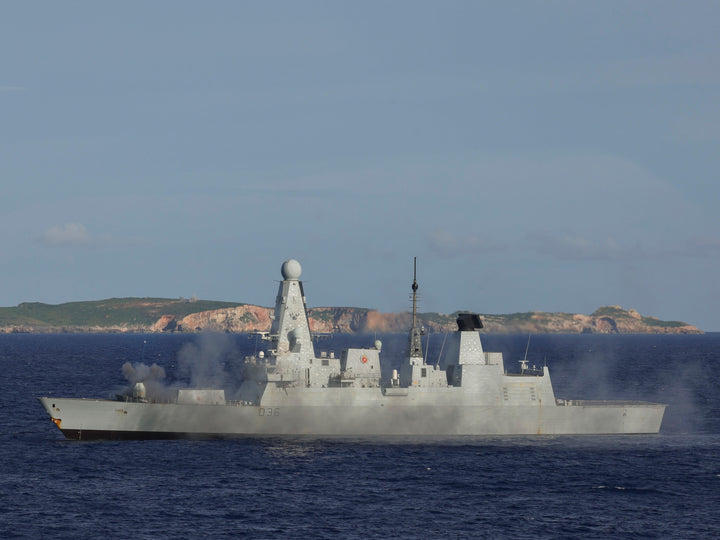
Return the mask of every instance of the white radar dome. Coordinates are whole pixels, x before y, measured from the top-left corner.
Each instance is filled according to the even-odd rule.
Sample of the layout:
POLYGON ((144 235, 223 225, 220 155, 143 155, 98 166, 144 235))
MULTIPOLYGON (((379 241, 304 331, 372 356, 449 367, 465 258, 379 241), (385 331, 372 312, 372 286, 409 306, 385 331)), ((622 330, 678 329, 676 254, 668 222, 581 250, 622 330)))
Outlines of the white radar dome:
POLYGON ((281 270, 282 275, 284 280, 299 280, 302 270, 300 263, 294 259, 289 259, 283 263, 281 270))

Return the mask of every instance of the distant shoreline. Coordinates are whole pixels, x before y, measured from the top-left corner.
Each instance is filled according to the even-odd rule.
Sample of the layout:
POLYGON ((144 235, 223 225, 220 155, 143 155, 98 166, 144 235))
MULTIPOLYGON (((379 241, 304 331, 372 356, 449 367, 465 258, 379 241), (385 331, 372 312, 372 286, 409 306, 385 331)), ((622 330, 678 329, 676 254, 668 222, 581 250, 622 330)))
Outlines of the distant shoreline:
MULTIPOLYGON (((0 309, 0 333, 72 334, 127 333, 141 334, 164 333, 193 333, 209 331, 239 334, 270 330, 272 309, 248 304, 198 300, 150 298, 116 298, 97 301, 77 302, 55 305, 39 303, 24 303, 14 307, 0 309)), ((604 306, 589 315, 565 313, 533 312, 505 314, 480 314, 487 334, 704 334, 698 327, 679 321, 664 321, 618 306, 604 306)), ((411 326, 410 313, 383 313, 372 309, 348 307, 316 307, 308 310, 310 330, 317 333, 369 334, 376 333, 404 333, 411 326)), ((422 313, 418 315, 420 322, 429 332, 440 333, 456 330, 456 314, 422 313)))

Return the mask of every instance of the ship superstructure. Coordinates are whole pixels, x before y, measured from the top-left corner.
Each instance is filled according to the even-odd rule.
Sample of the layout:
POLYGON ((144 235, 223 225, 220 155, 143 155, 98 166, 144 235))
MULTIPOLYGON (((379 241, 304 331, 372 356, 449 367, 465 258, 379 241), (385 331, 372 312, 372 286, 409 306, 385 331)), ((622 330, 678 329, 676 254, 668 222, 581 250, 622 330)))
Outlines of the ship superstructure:
POLYGON ((483 324, 478 314, 462 313, 457 318, 458 330, 448 336, 442 357, 428 364, 423 353, 422 328, 417 321, 417 278, 412 283, 413 315, 406 354, 397 367, 383 378, 380 356, 383 344, 377 340, 366 348, 348 348, 339 356, 322 352, 317 356, 309 325, 299 263, 292 258, 283 264, 270 332, 262 334, 270 347, 246 361, 242 386, 233 400, 226 400, 224 389, 181 389, 171 402, 152 399, 140 381, 129 394, 110 400, 41 397, 40 401, 60 430, 70 439, 129 438, 228 437, 266 435, 351 436, 435 436, 658 433, 666 405, 648 402, 563 400, 555 397, 548 368, 506 374, 501 353, 483 351, 479 331, 483 324))

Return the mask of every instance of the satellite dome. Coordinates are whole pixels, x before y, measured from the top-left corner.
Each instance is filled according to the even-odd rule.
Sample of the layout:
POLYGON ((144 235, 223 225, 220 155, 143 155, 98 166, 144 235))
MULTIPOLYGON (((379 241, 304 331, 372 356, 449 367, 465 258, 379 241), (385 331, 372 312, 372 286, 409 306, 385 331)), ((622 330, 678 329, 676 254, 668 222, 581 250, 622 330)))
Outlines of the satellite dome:
POLYGON ((284 280, 298 280, 301 274, 302 269, 300 264, 297 260, 293 259, 289 259, 283 263, 281 270, 282 275, 284 280))

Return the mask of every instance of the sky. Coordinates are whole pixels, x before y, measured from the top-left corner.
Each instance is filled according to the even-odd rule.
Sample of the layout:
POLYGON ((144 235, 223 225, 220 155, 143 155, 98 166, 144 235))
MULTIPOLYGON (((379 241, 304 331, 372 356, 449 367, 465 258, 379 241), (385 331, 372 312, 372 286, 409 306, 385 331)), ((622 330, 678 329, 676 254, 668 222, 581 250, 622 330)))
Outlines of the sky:
POLYGON ((394 312, 408 310, 413 261, 417 256, 421 311, 507 313, 538 310, 589 314, 602 305, 617 305, 665 320, 682 320, 708 331, 720 331, 720 3, 712 1, 496 2, 471 1, 129 2, 9 2, 0 19, 0 307, 33 301, 51 304, 116 297, 192 297, 273 306, 283 260, 299 259, 309 306, 356 306, 394 312))

